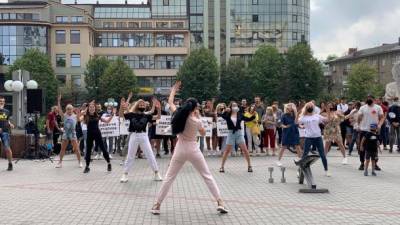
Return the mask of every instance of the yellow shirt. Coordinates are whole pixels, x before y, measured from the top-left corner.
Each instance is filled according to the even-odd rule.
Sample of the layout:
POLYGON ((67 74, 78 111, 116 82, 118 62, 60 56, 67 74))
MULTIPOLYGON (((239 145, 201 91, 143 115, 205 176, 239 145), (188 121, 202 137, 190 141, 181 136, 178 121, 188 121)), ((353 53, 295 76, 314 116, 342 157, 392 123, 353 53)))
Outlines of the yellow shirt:
MULTIPOLYGON (((251 128, 257 125, 259 120, 259 118, 258 113, 255 113, 255 119, 249 122, 245 122, 246 127, 251 128)), ((244 117, 249 118, 253 117, 252 116, 252 114, 248 112, 245 112, 244 115, 244 117)))

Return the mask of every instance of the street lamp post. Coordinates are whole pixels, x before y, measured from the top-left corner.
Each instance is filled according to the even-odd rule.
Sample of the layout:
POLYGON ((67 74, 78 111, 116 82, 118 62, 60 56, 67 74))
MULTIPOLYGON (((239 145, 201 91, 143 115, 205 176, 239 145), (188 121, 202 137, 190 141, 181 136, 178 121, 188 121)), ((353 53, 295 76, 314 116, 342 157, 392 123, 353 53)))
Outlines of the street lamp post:
POLYGON ((6 91, 13 92, 17 103, 17 111, 16 115, 17 115, 16 119, 17 125, 19 128, 23 128, 24 126, 23 116, 26 114, 26 89, 36 89, 38 88, 38 84, 37 82, 33 80, 29 80, 29 74, 25 76, 25 74, 23 74, 21 68, 15 76, 13 76, 14 80, 8 80, 4 83, 4 87, 6 91))

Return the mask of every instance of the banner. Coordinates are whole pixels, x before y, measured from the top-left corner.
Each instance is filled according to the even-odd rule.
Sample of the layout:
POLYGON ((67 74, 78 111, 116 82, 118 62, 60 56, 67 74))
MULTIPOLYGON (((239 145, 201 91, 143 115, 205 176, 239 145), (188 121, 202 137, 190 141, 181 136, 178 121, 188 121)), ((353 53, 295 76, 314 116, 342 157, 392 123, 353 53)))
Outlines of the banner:
MULTIPOLYGON (((206 132, 206 137, 212 137, 213 122, 213 118, 207 117, 201 117, 202 125, 204 128, 206 132)), ((198 134, 196 135, 200 136, 200 134, 198 134)))
POLYGON ((221 117, 218 117, 217 120, 217 136, 220 137, 224 137, 228 136, 229 131, 227 125, 226 120, 221 117))
POLYGON ((120 127, 119 118, 120 117, 113 117, 109 123, 106 123, 99 121, 99 127, 103 138, 104 137, 115 137, 120 136, 119 127, 120 127))
POLYGON ((165 115, 161 115, 160 119, 158 121, 157 119, 156 128, 156 135, 171 136, 172 134, 171 120, 171 116, 165 115))
POLYGON ((130 121, 129 120, 125 120, 122 118, 119 120, 120 124, 120 131, 119 129, 120 135, 129 135, 129 131, 128 130, 130 123, 130 121))

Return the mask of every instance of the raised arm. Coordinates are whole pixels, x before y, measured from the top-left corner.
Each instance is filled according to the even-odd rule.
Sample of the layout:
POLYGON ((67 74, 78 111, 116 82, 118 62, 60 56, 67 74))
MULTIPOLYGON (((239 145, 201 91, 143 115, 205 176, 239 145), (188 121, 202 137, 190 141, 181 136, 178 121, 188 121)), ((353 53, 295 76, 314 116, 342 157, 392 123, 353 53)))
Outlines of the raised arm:
POLYGON ((176 111, 176 107, 174 103, 175 96, 176 94, 179 90, 181 86, 181 81, 177 81, 173 87, 172 86, 171 90, 168 100, 168 105, 169 103, 171 113, 175 112, 176 111))
POLYGON ((125 101, 128 103, 129 105, 129 103, 132 98, 133 94, 131 91, 128 96, 128 99, 125 101))

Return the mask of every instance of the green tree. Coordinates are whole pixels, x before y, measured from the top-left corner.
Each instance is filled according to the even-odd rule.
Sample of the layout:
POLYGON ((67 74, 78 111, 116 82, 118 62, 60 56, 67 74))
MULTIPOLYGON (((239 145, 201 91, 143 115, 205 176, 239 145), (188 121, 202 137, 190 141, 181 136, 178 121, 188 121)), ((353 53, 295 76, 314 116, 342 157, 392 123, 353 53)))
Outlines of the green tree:
POLYGON ((229 60, 228 64, 222 66, 221 70, 220 85, 220 100, 227 102, 233 100, 240 100, 243 98, 248 98, 252 96, 252 92, 251 88, 252 82, 251 78, 249 76, 244 60, 240 59, 235 59, 233 58, 229 60))
POLYGON ((199 100, 203 100, 212 98, 218 96, 219 68, 215 57, 212 52, 204 48, 203 48, 192 51, 191 53, 180 68, 176 78, 182 82, 182 89, 180 94, 184 98, 193 97, 199 100))
POLYGON ((311 50, 309 45, 303 43, 299 43, 288 50, 286 57, 286 70, 287 82, 285 82, 288 88, 289 92, 289 98, 293 100, 304 100, 317 99, 321 93, 323 84, 324 82, 323 77, 323 73, 321 65, 318 60, 314 58, 311 50))
POLYGON ((120 98, 125 97, 129 94, 129 92, 137 93, 137 79, 131 68, 124 62, 122 58, 119 57, 118 59, 114 61, 105 69, 104 74, 100 77, 99 84, 99 97, 104 101, 110 98, 114 98, 118 101, 120 98))
POLYGON ((359 63, 354 65, 353 65, 347 81, 348 94, 348 98, 358 100, 364 100, 368 94, 372 94, 378 96, 382 96, 383 90, 383 86, 377 82, 378 76, 377 71, 374 67, 369 65, 367 61, 363 61, 359 63))
POLYGON ((267 45, 263 45, 256 51, 252 59, 249 64, 249 72, 253 82, 252 81, 253 93, 255 94, 264 96, 268 100, 273 100, 282 99, 282 91, 284 64, 284 60, 282 56, 275 47, 267 45))
POLYGON ((327 62, 338 58, 338 56, 334 54, 330 54, 332 55, 328 55, 326 59, 327 62))
POLYGON ((110 61, 106 58, 103 56, 95 56, 88 61, 86 65, 85 78, 85 80, 86 88, 88 92, 88 96, 90 99, 94 99, 98 102, 100 96, 99 92, 100 93, 104 91, 99 89, 100 78, 104 75, 105 71, 109 66, 110 65, 110 61))
POLYGON ((45 96, 46 101, 45 101, 47 109, 54 105, 56 101, 58 89, 58 83, 55 74, 48 56, 37 49, 33 48, 26 51, 24 55, 20 58, 15 61, 14 64, 9 67, 9 74, 17 70, 21 69, 30 72, 31 78, 32 79, 38 82, 40 89, 44 90, 45 96))

